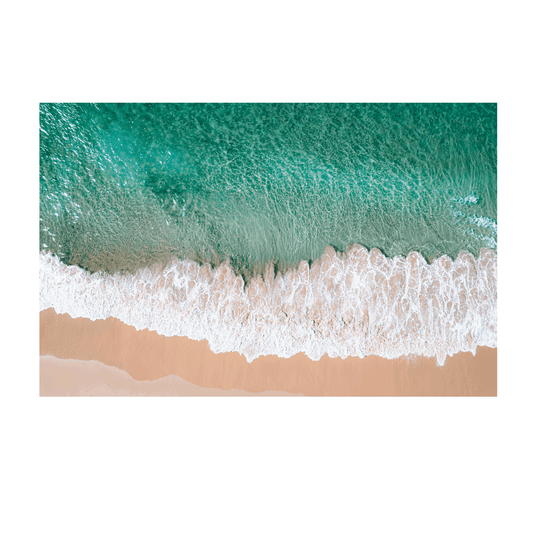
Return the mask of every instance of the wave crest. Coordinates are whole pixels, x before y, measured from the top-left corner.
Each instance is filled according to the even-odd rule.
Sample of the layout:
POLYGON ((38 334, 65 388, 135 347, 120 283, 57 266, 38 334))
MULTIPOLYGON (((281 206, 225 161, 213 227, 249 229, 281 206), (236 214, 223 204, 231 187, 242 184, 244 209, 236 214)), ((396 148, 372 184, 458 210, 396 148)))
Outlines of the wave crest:
POLYGON ((477 346, 497 347, 497 257, 495 251, 483 249, 477 259, 463 251, 454 262, 445 255, 429 265, 419 253, 413 251, 405 257, 386 258, 378 249, 367 250, 359 245, 353 245, 344 253, 335 252, 331 246, 310 266, 303 260, 297 269, 274 276, 274 265, 269 265, 264 276, 254 277, 246 288, 241 276, 236 276, 228 262, 215 268, 190 261, 174 260, 166 266, 141 270, 133 274, 91 274, 76 266, 66 266, 55 255, 40 253, 40 310, 52 307, 59 313, 96 320, 112 316, 140 330, 147 328, 166 336, 185 336, 197 340, 207 339, 214 353, 238 351, 250 362, 261 355, 274 354, 285 359, 303 351, 314 361, 326 353, 331 357, 339 357, 376 355, 390 359, 411 353, 434 357, 441 366, 447 357, 461 351, 476 352, 477 346))

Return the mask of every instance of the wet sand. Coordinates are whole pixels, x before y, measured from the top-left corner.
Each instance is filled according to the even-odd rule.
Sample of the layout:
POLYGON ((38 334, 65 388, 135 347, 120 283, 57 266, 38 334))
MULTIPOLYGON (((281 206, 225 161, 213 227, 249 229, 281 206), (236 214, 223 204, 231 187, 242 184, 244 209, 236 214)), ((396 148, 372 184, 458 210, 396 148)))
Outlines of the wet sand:
POLYGON ((250 363, 236 352, 215 354, 209 348, 207 341, 196 341, 183 337, 165 337, 149 330, 138 331, 114 318, 92 321, 86 318, 73 318, 66 314, 58 314, 51 308, 40 312, 40 354, 64 360, 97 361, 126 373, 107 372, 101 368, 76 365, 73 361, 63 366, 52 358, 41 357, 41 395, 89 395, 210 395, 239 395, 243 392, 272 396, 274 392, 315 396, 497 396, 497 348, 479 347, 476 355, 462 352, 447 358, 444 366, 438 367, 435 359, 421 356, 405 356, 392 360, 371 356, 365 358, 349 357, 345 360, 324 356, 318 361, 312 361, 305 354, 300 353, 288 359, 281 359, 274 355, 262 356, 250 363), (77 390, 72 380, 79 380, 77 390), (90 373, 91 383, 85 380, 90 373))
POLYGON ((138 381, 134 379, 126 372, 115 367, 109 366, 97 361, 82 361, 70 359, 59 359, 52 356, 40 356, 40 396, 259 396, 293 396, 287 393, 270 391, 259 393, 255 393, 234 389, 228 390, 203 388, 192 384, 177 376, 172 375, 152 381, 138 381))

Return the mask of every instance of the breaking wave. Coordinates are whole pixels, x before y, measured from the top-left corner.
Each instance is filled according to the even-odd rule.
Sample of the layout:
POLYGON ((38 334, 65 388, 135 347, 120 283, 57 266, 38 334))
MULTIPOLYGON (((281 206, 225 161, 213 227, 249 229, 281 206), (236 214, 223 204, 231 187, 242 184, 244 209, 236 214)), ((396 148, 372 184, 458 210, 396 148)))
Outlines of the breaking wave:
POLYGON ((285 359, 304 351, 311 360, 318 360, 326 353, 331 357, 339 357, 376 355, 390 359, 409 354, 436 357, 438 365, 444 364, 446 357, 461 351, 476 352, 477 346, 497 347, 497 255, 493 250, 482 249, 477 259, 469 253, 461 252, 455 261, 444 255, 430 264, 416 251, 404 257, 387 258, 377 249, 367 250, 359 245, 353 245, 342 254, 329 247, 311 266, 303 260, 297 269, 275 276, 273 263, 267 267, 265 275, 255 277, 245 286, 242 277, 236 275, 227 261, 216 268, 191 261, 174 260, 164 267, 152 267, 129 274, 90 273, 76 266, 68 266, 49 253, 40 253, 40 310, 52 307, 58 312, 94 320, 115 317, 139 330, 148 328, 166 336, 185 336, 197 340, 207 339, 211 350, 217 353, 235 351, 244 355, 249 362, 262 355, 273 354, 285 359))

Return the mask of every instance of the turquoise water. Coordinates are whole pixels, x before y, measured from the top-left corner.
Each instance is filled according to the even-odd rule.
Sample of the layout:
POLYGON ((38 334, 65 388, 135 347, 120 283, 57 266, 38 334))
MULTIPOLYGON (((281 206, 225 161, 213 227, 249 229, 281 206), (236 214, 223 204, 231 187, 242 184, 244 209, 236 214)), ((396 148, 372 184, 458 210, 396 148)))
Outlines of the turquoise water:
POLYGON ((496 104, 40 104, 40 247, 70 265, 77 265, 89 271, 132 272, 155 263, 165 265, 173 258, 188 259, 217 266, 229 258, 235 271, 248 280, 272 261, 279 271, 319 258, 329 244, 341 252, 354 243, 381 250, 386 257, 404 256, 415 250, 429 261, 446 254, 454 260, 462 250, 477 256, 482 248, 497 248, 496 172, 496 104))
POLYGON ((286 358, 303 351, 311 358, 378 355, 389 359, 412 353, 436 358, 438 364, 459 351, 475 352, 478 346, 497 346, 497 254, 496 105, 483 104, 41 104, 40 115, 40 308, 98 320, 113 316, 137 328, 208 341, 213 352, 240 352, 250 361, 267 353, 286 358))

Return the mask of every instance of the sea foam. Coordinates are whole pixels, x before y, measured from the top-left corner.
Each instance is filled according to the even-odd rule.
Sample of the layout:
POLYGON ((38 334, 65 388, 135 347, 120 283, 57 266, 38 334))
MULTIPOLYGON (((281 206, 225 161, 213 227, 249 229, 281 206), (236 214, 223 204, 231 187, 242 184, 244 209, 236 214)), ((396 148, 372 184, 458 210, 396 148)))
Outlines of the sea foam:
POLYGON ((318 360, 326 353, 331 357, 339 357, 376 355, 390 359, 409 354, 418 354, 436 358, 439 365, 444 364, 446 357, 461 351, 476 352, 477 346, 497 347, 497 255, 493 250, 482 249, 478 258, 463 251, 455 261, 444 255, 429 265, 419 253, 413 252, 406 257, 387 258, 377 249, 369 250, 354 244, 341 254, 330 247, 311 265, 302 261, 297 269, 274 276, 274 265, 269 265, 264 276, 254 277, 246 287, 241 277, 235 274, 227 262, 215 268, 190 261, 174 260, 166 266, 141 270, 133 274, 92 274, 76 266, 68 266, 49 253, 40 253, 40 310, 52 307, 58 312, 94 320, 115 317, 139 330, 148 328, 166 336, 185 336, 196 340, 207 339, 210 347, 215 353, 236 351, 244 355, 249 362, 262 355, 273 354, 284 359, 303 351, 313 360, 318 360))

